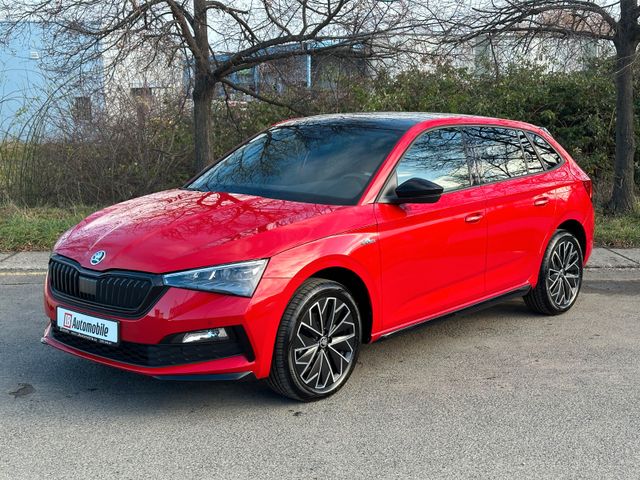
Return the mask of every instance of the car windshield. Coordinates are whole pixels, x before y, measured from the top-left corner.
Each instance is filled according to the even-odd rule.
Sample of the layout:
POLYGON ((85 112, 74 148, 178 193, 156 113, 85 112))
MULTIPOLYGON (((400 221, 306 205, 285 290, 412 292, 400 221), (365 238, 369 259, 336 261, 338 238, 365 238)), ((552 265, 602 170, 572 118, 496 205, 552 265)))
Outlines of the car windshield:
POLYGON ((343 205, 352 205, 357 203, 377 170, 405 130, 373 122, 340 120, 335 122, 303 123, 275 127, 258 135, 222 159, 186 187, 190 189, 205 191, 245 194, 304 202, 343 205))

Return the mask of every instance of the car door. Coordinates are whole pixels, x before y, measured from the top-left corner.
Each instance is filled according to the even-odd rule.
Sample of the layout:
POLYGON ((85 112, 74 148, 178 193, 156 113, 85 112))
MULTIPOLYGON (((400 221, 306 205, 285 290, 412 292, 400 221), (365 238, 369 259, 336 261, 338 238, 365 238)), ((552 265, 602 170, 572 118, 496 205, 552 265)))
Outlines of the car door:
POLYGON ((526 285, 539 268, 539 251, 555 221, 555 179, 546 172, 533 146, 523 132, 515 129, 482 126, 465 128, 465 135, 483 184, 482 188, 487 202, 486 218, 488 227, 486 282, 487 293, 492 296, 507 292, 526 285))
POLYGON ((484 282, 486 243, 485 199, 480 188, 473 186, 473 177, 463 144, 461 130, 454 128, 441 128, 421 134, 403 155, 391 176, 375 209, 379 232, 382 280, 383 329, 390 331, 447 312, 475 301, 484 295, 484 282), (395 205, 385 202, 384 195, 392 194, 396 186, 412 178, 420 178, 429 180, 443 187, 444 192, 436 203, 395 205))

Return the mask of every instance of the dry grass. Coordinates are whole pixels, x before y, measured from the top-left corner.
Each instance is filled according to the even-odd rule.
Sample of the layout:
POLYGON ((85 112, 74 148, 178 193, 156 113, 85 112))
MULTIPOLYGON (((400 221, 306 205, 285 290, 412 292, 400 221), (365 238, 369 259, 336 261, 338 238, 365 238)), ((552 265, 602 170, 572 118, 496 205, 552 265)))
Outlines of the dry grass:
POLYGON ((596 219, 596 226, 595 239, 596 245, 601 246, 623 248, 640 247, 640 205, 638 205, 635 212, 630 214, 618 216, 609 216, 599 212, 596 219))
POLYGON ((91 213, 97 208, 85 206, 77 206, 66 208, 56 208, 48 207, 26 208, 18 207, 12 204, 0 205, 0 251, 27 251, 50 250, 62 233, 91 213))

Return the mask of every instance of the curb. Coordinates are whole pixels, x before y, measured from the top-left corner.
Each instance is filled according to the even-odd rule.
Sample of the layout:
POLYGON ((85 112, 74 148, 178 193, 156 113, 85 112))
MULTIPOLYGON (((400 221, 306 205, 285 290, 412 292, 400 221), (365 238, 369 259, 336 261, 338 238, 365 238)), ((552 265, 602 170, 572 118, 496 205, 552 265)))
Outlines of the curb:
POLYGON ((50 252, 16 252, 12 253, 0 253, 0 274, 5 275, 11 273, 17 274, 28 273, 46 273, 50 256, 50 252))

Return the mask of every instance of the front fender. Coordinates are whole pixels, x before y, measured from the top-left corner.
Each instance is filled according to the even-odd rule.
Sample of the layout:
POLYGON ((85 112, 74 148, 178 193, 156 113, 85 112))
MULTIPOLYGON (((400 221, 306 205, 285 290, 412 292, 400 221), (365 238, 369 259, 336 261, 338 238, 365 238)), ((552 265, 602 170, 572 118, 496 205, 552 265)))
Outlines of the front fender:
POLYGON ((322 239, 299 246, 276 255, 270 261, 263 277, 268 278, 285 278, 289 279, 286 290, 290 298, 303 282, 318 272, 330 268, 344 268, 354 273, 363 281, 370 295, 374 317, 374 326, 378 316, 381 298, 380 273, 380 253, 376 228, 374 226, 358 231, 345 233, 322 239))
MULTIPOLYGON (((278 305, 276 314, 281 318, 291 298, 297 290, 305 281, 321 271, 330 268, 340 268, 349 270, 358 276, 366 287, 371 300, 372 314, 372 333, 381 329, 381 317, 380 255, 377 234, 375 225, 367 228, 317 240, 291 249, 278 254, 271 258, 263 277, 265 280, 286 279, 286 285, 278 296, 281 300, 278 305)), ((263 341, 274 345, 277 331, 263 341)))

